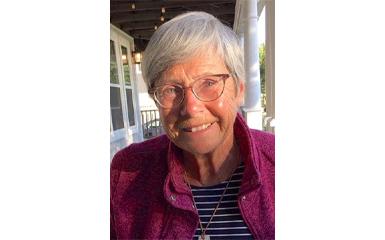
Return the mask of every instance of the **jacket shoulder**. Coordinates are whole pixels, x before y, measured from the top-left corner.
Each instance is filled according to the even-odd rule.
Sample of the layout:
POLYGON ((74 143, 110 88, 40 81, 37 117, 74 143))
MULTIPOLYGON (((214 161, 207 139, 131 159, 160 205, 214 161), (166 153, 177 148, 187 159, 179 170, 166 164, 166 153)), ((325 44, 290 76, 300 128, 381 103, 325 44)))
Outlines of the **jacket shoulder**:
POLYGON ((133 143, 117 152, 114 156, 111 162, 111 168, 116 168, 123 163, 127 163, 134 164, 139 163, 142 165, 144 161, 148 160, 147 156, 156 156, 160 153, 167 150, 169 142, 168 138, 164 135, 158 137, 138 143, 133 143))
POLYGON ((134 173, 147 171, 150 169, 158 169, 163 166, 167 166, 167 157, 166 159, 169 144, 169 140, 166 135, 163 135, 158 137, 138 143, 133 143, 117 152, 114 156, 111 162, 110 169, 110 176, 111 192, 114 192, 114 189, 119 180, 120 175, 123 173, 129 178, 138 175, 134 173))
POLYGON ((265 156, 268 160, 274 164, 275 162, 275 135, 271 133, 263 131, 252 129, 250 129, 253 140, 256 148, 260 149, 261 154, 265 156))

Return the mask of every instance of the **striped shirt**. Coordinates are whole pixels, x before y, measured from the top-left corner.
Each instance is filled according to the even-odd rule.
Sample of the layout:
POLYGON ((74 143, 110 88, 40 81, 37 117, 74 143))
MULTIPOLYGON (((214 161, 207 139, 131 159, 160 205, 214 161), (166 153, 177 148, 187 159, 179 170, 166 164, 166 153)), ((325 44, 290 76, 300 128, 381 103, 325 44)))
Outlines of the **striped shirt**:
MULTIPOLYGON (((240 166, 234 172, 226 192, 205 234, 209 235, 211 240, 214 239, 253 239, 253 236, 244 222, 237 204, 237 196, 239 191, 244 170, 243 161, 240 166)), ((201 222, 203 226, 203 229, 206 229, 207 224, 210 219, 227 184, 229 179, 217 185, 206 187, 201 187, 191 186, 193 195, 201 222)), ((199 225, 194 235, 194 240, 198 239, 201 233, 200 225, 199 225)))

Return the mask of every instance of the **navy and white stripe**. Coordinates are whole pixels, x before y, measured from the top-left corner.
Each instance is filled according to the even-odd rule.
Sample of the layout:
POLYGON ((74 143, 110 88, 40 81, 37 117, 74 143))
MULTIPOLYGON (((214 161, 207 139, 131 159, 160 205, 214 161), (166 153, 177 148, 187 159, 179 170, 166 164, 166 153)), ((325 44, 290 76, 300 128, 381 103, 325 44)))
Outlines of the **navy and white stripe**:
MULTIPOLYGON (((209 235, 211 239, 253 239, 253 238, 248 228, 244 222, 237 204, 237 196, 239 191, 244 170, 244 165, 243 163, 237 168, 233 174, 232 179, 224 196, 205 234, 209 235)), ((205 229, 207 224, 210 219, 227 184, 229 179, 219 184, 208 187, 199 187, 191 186, 198 213, 204 229, 205 229)), ((196 231, 193 239, 198 239, 201 233, 200 224, 196 231)))

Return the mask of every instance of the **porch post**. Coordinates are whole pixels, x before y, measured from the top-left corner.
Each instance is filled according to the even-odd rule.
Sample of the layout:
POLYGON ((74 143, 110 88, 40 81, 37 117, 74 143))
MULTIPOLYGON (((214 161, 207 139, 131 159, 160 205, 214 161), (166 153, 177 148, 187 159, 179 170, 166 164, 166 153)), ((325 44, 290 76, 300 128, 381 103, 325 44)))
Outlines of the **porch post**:
POLYGON ((246 84, 245 95, 245 103, 242 109, 242 113, 246 120, 249 127, 255 129, 262 129, 262 111, 260 97, 261 93, 260 82, 259 57, 258 46, 257 30, 258 24, 258 0, 246 0, 244 6, 244 16, 245 30, 244 41, 245 53, 244 57, 245 63, 246 84))
POLYGON ((266 130, 274 133, 274 124, 271 124, 275 117, 275 0, 267 0, 265 4, 265 18, 266 40, 266 56, 265 60, 266 68, 265 66, 266 86, 266 130))

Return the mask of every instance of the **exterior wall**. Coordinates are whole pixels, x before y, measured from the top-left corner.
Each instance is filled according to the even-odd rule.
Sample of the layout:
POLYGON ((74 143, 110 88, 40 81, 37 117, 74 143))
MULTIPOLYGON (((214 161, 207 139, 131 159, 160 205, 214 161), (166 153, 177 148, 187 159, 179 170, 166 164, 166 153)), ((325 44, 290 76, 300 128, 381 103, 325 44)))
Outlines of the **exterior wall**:
POLYGON ((139 102, 140 110, 150 110, 157 109, 155 103, 151 97, 149 96, 147 87, 142 76, 140 65, 136 65, 137 82, 137 86, 138 92, 139 102))
POLYGON ((140 110, 142 123, 143 139, 148 139, 159 135, 163 133, 163 129, 159 120, 159 113, 156 105, 154 101, 150 96, 148 92, 147 86, 142 76, 140 65, 136 65, 137 71, 136 70, 137 76, 137 84, 139 103, 140 110))

